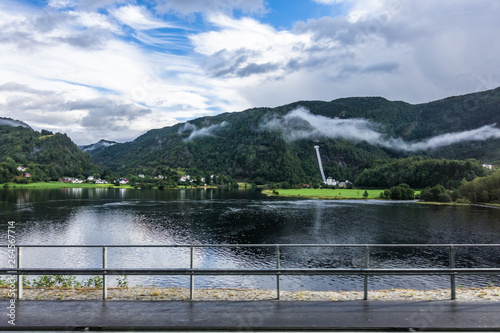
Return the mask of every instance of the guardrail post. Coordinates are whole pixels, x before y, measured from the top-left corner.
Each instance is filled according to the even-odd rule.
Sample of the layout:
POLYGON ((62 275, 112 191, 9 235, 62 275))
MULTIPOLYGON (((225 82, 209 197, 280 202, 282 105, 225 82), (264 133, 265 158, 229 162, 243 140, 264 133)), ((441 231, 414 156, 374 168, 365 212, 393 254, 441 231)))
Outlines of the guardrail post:
MULTIPOLYGON (((276 267, 278 271, 280 268, 280 249, 278 244, 276 247, 276 267)), ((280 274, 278 273, 276 277, 277 289, 277 300, 280 300, 280 274)))
MULTIPOLYGON (((17 299, 19 300, 23 298, 23 276, 18 273, 17 276, 17 299)), ((22 264, 22 252, 21 247, 17 247, 17 265, 16 265, 18 269, 21 268, 22 264)))
MULTIPOLYGON (((190 276, 190 300, 193 300, 194 298, 194 287, 195 289, 194 282, 194 276, 192 273, 190 276)), ((190 249, 191 249, 190 268, 192 271, 194 268, 194 247, 191 246, 190 249)))
MULTIPOLYGON (((364 300, 368 300, 368 276, 369 275, 365 274, 364 279, 364 300)), ((369 257, 370 255, 369 250, 369 246, 366 246, 365 249, 365 268, 369 268, 369 257)))
MULTIPOLYGON (((106 272, 104 272, 103 279, 103 300, 106 300, 107 298, 107 276, 106 272)), ((107 247, 104 246, 102 256, 103 254, 102 261, 102 265, 103 269, 106 269, 107 267, 107 247)))
MULTIPOLYGON (((450 246, 449 261, 449 265, 451 269, 455 268, 455 249, 453 245, 450 246)), ((453 273, 451 276, 451 299, 454 300, 456 299, 456 280, 455 282, 456 277, 453 273)))

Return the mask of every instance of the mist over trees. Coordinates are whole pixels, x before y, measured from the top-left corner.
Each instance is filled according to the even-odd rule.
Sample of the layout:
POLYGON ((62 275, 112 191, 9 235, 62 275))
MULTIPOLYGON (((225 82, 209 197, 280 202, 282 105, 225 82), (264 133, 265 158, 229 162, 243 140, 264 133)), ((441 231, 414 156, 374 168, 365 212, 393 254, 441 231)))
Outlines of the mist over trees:
POLYGON ((294 185, 304 183, 315 184, 322 183, 313 146, 319 145, 325 176, 340 181, 350 180, 360 186, 389 188, 404 182, 414 188, 423 188, 440 184, 448 188, 458 188, 462 180, 485 175, 480 162, 494 163, 500 160, 500 129, 493 124, 500 123, 500 88, 485 92, 453 97, 429 103, 414 105, 398 101, 393 102, 380 97, 344 98, 329 102, 315 101, 301 101, 274 108, 258 108, 191 120, 186 123, 149 131, 132 142, 107 147, 92 155, 92 161, 119 173, 125 173, 132 169, 151 169, 160 165, 176 168, 192 168, 227 175, 237 179, 258 183, 285 182, 294 185), (419 155, 421 160, 412 158, 419 155))
MULTIPOLYGON (((314 148, 319 145, 325 175, 339 182, 348 181, 358 187, 389 189, 403 183, 414 189, 432 188, 439 185, 448 190, 461 188, 462 182, 489 175, 482 163, 500 163, 500 130, 494 123, 500 123, 500 89, 449 98, 429 103, 414 105, 398 101, 393 102, 380 97, 344 98, 329 102, 315 101, 302 101, 274 108, 258 108, 191 120, 186 123, 149 131, 131 142, 115 144, 85 153, 77 148, 66 135, 44 131, 40 133, 29 128, 6 126, 0 126, 0 181, 25 181, 16 167, 20 164, 30 168, 31 180, 54 180, 66 176, 103 174, 132 177, 142 173, 153 178, 161 174, 166 177, 159 186, 169 187, 179 182, 179 170, 188 170, 198 180, 216 174, 225 184, 237 180, 260 184, 275 183, 293 187, 305 184, 319 187, 322 183, 314 148)), ((486 188, 489 197, 494 198, 495 192, 486 188)))

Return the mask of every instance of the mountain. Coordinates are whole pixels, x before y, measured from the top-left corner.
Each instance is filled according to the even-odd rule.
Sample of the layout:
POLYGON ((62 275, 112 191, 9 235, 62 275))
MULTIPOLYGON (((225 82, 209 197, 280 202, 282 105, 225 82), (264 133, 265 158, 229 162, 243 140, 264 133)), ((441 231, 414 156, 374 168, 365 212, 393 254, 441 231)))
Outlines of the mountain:
POLYGON ((101 169, 91 162, 89 155, 78 148, 67 135, 59 133, 54 134, 48 131, 43 130, 39 132, 32 129, 28 125, 16 120, 9 119, 8 125, 4 124, 0 124, 0 183, 8 182, 13 180, 20 181, 27 181, 26 177, 21 176, 24 173, 30 173, 30 181, 41 181, 56 180, 62 177, 67 176, 89 175, 95 172, 99 172, 101 169), (26 170, 20 172, 17 168, 22 165, 26 170), (15 127, 11 124, 24 124, 15 127))
POLYGON ((0 117, 0 126, 6 126, 17 127, 19 126, 31 129, 31 127, 27 124, 21 121, 12 119, 10 118, 0 117))
POLYGON ((153 173, 158 167, 189 168, 211 172, 224 173, 238 179, 265 181, 285 181, 294 183, 318 181, 320 176, 315 153, 314 146, 319 145, 325 174, 337 180, 354 179, 365 169, 373 167, 376 161, 407 157, 417 155, 438 158, 460 159, 473 158, 488 162, 500 161, 500 130, 497 125, 500 121, 500 87, 493 90, 448 98, 428 103, 414 105, 400 101, 389 101, 381 97, 343 98, 329 102, 317 101, 302 101, 275 108, 255 108, 240 112, 226 113, 211 117, 199 118, 185 123, 150 131, 131 142, 113 145, 91 153, 94 162, 122 173, 129 172, 153 173))
POLYGON ((79 148, 86 152, 90 152, 95 153, 100 150, 107 147, 117 144, 118 142, 101 139, 101 140, 96 143, 84 146, 79 146, 79 148))

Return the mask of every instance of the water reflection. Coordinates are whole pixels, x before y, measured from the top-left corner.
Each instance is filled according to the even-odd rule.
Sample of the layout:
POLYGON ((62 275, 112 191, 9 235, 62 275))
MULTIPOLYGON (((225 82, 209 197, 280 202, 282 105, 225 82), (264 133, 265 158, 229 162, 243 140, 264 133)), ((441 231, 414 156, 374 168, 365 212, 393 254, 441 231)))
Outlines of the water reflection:
MULTIPOLYGON (((500 210, 481 207, 449 207, 429 206, 412 203, 391 203, 376 201, 342 201, 288 200, 264 197, 257 191, 233 191, 214 189, 162 191, 146 191, 122 189, 62 189, 58 190, 0 190, 0 222, 16 221, 17 244, 117 245, 180 244, 301 244, 305 243, 322 244, 459 243, 496 243, 500 237, 500 210)), ((283 248, 280 264, 284 267, 338 268, 364 267, 363 248, 283 248)), ((198 248, 195 252, 195 267, 210 268, 275 268, 275 248, 249 248, 198 248)), ((183 248, 109 248, 109 267, 148 268, 188 268, 190 251, 183 248)), ((68 248, 64 249, 26 249, 25 265, 31 267, 102 267, 101 249, 68 248)), ((440 249, 377 249, 372 251, 371 262, 372 267, 446 267, 448 261, 447 252, 440 249)), ((329 290, 362 288, 362 279, 355 277, 283 277, 283 288, 295 289, 300 288, 329 290)), ((468 249, 457 252, 457 267, 490 267, 499 265, 499 250, 468 249)), ((420 287, 448 287, 448 280, 440 278, 421 278, 376 277, 370 280, 371 288, 388 288, 394 285, 420 287)), ((236 287, 261 287, 274 288, 274 279, 259 277, 208 277, 196 279, 200 287, 224 284, 236 287)), ((187 285, 187 279, 175 277, 130 277, 131 283, 177 285, 187 285)), ((477 278, 466 278, 462 284, 485 283, 491 281, 489 277, 477 278)), ((6 244, 6 235, 2 234, 0 238, 6 244)))

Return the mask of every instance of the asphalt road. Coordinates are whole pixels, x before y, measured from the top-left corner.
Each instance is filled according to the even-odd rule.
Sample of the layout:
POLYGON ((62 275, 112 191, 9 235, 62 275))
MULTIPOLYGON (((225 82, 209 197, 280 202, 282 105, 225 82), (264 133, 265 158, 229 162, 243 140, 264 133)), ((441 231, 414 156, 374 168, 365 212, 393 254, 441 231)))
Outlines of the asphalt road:
POLYGON ((477 330, 500 331, 500 302, 462 303, 454 301, 402 302, 369 301, 325 302, 245 301, 115 301, 16 301, 15 316, 15 326, 8 323, 8 301, 3 301, 2 306, 4 315, 0 316, 0 330, 17 330, 21 329, 40 330, 46 329, 63 330, 87 329, 94 330, 256 330, 320 330, 345 329, 418 330, 477 330))

